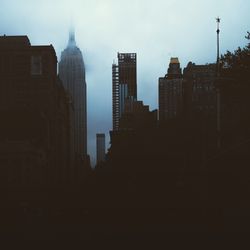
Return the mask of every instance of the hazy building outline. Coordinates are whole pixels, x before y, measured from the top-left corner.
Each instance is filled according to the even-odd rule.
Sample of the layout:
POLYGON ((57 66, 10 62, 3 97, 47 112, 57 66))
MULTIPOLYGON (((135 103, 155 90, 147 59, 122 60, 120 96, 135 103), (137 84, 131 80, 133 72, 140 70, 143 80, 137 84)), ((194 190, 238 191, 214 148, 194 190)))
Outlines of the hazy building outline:
POLYGON ((65 89, 67 89, 71 95, 74 109, 74 137, 73 139, 74 143, 74 147, 76 154, 82 156, 80 157, 86 158, 87 154, 87 99, 86 90, 85 69, 84 62, 81 50, 76 46, 75 35, 74 29, 72 28, 69 33, 69 39, 68 44, 65 50, 61 54, 61 60, 59 63, 59 75, 64 85, 65 89))

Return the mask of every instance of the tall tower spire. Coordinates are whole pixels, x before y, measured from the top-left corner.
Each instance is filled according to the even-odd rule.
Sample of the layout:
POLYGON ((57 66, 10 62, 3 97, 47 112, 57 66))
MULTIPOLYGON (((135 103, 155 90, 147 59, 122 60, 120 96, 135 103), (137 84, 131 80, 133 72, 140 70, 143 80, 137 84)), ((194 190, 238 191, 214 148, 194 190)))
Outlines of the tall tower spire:
POLYGON ((69 93, 72 98, 73 113, 72 134, 72 143, 74 147, 75 154, 78 160, 81 159, 86 159, 87 153, 87 96, 86 91, 85 70, 84 63, 81 51, 76 45, 75 40, 75 34, 72 24, 69 33, 69 39, 67 48, 63 51, 61 55, 61 59, 59 63, 59 76, 65 88, 69 93))
POLYGON ((68 47, 75 47, 76 46, 75 37, 75 31, 73 25, 71 25, 69 32, 69 36, 68 47))

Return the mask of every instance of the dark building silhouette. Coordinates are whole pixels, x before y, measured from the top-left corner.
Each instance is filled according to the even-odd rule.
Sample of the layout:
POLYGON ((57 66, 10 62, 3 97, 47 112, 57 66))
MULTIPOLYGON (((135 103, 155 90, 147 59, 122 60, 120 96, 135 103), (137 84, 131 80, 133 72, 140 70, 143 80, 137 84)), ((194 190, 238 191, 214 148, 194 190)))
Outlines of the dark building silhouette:
POLYGON ((118 53, 118 64, 113 63, 112 68, 112 99, 113 105, 112 103, 113 121, 113 130, 117 130, 119 127, 119 121, 123 112, 126 98, 132 98, 133 100, 137 100, 137 81, 136 58, 136 53, 118 53))
POLYGON ((185 98, 185 110, 188 116, 192 116, 194 117, 201 113, 205 113, 209 116, 214 119, 216 118, 216 91, 215 87, 216 69, 216 64, 199 65, 189 62, 183 73, 185 98))
POLYGON ((73 120, 73 140, 75 155, 75 160, 82 162, 87 159, 87 102, 86 89, 85 72, 85 68, 83 59, 82 54, 80 50, 76 45, 75 39, 75 35, 72 29, 69 34, 69 39, 67 47, 61 54, 61 60, 59 63, 59 76, 62 81, 65 88, 69 93, 72 99, 72 103, 74 111, 73 120))
POLYGON ((217 130, 216 125, 217 113, 215 80, 216 80, 216 64, 198 65, 190 62, 184 70, 183 73, 183 94, 184 92, 183 101, 183 118, 185 122, 187 131, 186 133, 189 135, 189 140, 187 143, 189 148, 189 152, 190 166, 204 166, 206 163, 208 158, 216 152, 217 148, 217 130))
POLYGON ((124 106, 124 110, 119 121, 119 128, 116 130, 110 131, 110 147, 107 154, 107 165, 114 169, 112 171, 123 171, 127 172, 132 171, 137 171, 139 167, 143 167, 145 165, 150 165, 153 163, 150 161, 154 158, 152 155, 152 145, 156 145, 156 138, 154 130, 156 129, 157 125, 157 110, 150 111, 148 105, 144 105, 142 101, 136 101, 131 98, 126 98, 124 106), (147 161, 148 156, 151 160, 147 161))
POLYGON ((154 111, 150 112, 149 107, 148 105, 144 105, 142 101, 136 101, 129 98, 125 100, 124 109, 123 113, 120 119, 119 130, 132 130, 150 128, 154 127, 156 125, 157 117, 157 111, 154 111))
POLYGON ((97 158, 96 157, 97 164, 101 163, 105 161, 105 134, 101 133, 97 134, 96 135, 96 156, 97 158))
POLYGON ((13 187, 25 184, 36 185, 48 183, 52 185, 58 185, 66 180, 70 171, 70 114, 72 111, 69 97, 57 75, 57 58, 53 46, 32 46, 27 36, 1 36, 0 41, 0 114, 1 118, 0 129, 0 175, 8 185, 13 187))
POLYGON ((215 82, 215 86, 216 90, 220 92, 219 96, 217 110, 217 116, 216 120, 220 119, 219 120, 219 127, 220 129, 218 133, 220 142, 221 149, 229 148, 239 143, 246 143, 248 138, 250 134, 249 129, 250 117, 248 108, 249 106, 249 85, 246 79, 238 79, 227 74, 228 69, 224 68, 222 72, 221 76, 216 78, 215 82))
POLYGON ((181 102, 183 101, 182 76, 180 65, 178 58, 171 58, 168 70, 168 73, 163 77, 159 78, 159 119, 161 123, 176 118, 182 114, 183 103, 181 102))
POLYGON ((144 105, 142 101, 137 101, 136 72, 136 54, 118 54, 118 65, 114 64, 112 68, 113 78, 113 129, 110 133, 110 142, 111 146, 108 151, 106 166, 114 167, 113 171, 128 171, 132 169, 137 170, 135 166, 139 161, 143 166, 145 158, 143 154, 149 155, 150 149, 149 145, 152 141, 152 131, 157 127, 157 110, 150 111, 148 105, 144 105))

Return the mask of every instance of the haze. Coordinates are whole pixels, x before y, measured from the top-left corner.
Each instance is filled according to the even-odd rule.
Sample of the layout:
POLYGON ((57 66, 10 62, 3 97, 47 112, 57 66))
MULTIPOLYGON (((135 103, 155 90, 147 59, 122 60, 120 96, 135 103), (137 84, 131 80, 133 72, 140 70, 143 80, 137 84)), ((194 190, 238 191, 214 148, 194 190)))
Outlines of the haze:
POLYGON ((149 104, 151 110, 158 107, 158 77, 166 75, 170 57, 179 57, 183 69, 190 60, 198 64, 202 64, 215 62, 216 56, 216 24, 215 20, 216 16, 221 16, 221 54, 227 50, 231 51, 246 44, 244 37, 250 29, 250 0, 212 0, 208 1, 202 0, 181 0, 177 1, 171 0, 128 0, 124 1, 116 0, 93 0, 89 1, 79 0, 44 0, 40 1, 28 0, 0 0, 0 35, 28 35, 32 45, 52 44, 56 51, 59 62, 61 52, 67 44, 70 22, 74 23, 76 34, 76 41, 83 54, 86 68, 86 72, 88 107, 88 151, 91 155, 93 165, 95 160, 95 133, 106 132, 107 148, 109 144, 109 132, 112 128, 112 97, 111 66, 118 52, 137 52, 138 90, 138 99, 143 100, 145 104, 149 104))

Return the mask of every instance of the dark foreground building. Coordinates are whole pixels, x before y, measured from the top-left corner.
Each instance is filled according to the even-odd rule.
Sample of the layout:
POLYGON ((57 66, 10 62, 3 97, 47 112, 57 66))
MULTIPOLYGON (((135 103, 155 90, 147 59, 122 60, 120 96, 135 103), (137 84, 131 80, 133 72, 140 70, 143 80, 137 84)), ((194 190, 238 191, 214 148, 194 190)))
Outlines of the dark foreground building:
POLYGON ((185 104, 185 110, 188 117, 193 119, 202 113, 208 115, 215 123, 216 115, 216 88, 215 84, 216 74, 216 64, 198 65, 194 63, 189 62, 183 73, 184 82, 185 104))
POLYGON ((2 36, 0 39, 0 114, 1 118, 0 131, 0 183, 6 187, 19 189, 23 187, 57 186, 67 181, 70 171, 70 136, 71 131, 70 126, 70 115, 72 111, 71 105, 69 101, 69 97, 62 84, 57 76, 57 59, 55 51, 52 45, 46 46, 32 46, 27 36, 2 36))
POLYGON ((217 95, 215 83, 216 79, 216 64, 197 65, 194 63, 189 62, 186 68, 184 68, 183 75, 183 117, 189 134, 193 136, 188 144, 190 149, 190 153, 193 159, 199 155, 202 158, 203 164, 209 156, 213 155, 217 150, 217 95))

